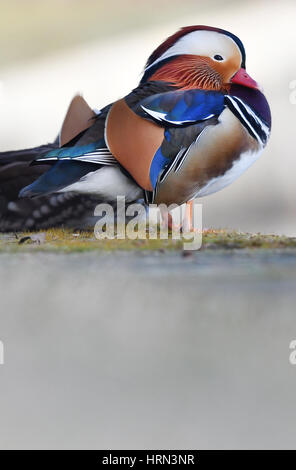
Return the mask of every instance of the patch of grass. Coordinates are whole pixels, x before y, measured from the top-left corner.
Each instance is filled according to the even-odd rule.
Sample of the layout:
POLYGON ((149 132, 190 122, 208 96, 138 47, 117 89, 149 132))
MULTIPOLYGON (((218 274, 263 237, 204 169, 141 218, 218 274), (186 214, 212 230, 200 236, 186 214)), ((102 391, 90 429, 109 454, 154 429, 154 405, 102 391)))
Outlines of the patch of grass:
POLYGON ((209 249, 213 248, 236 249, 255 248, 268 249, 291 248, 296 248, 296 237, 290 237, 275 235, 265 235, 258 233, 253 234, 234 231, 220 230, 208 230, 203 233, 203 242, 204 248, 209 249))
MULTIPOLYGON (((148 239, 142 240, 129 240, 111 239, 99 240, 94 237, 93 231, 87 231, 79 232, 66 229, 50 229, 40 235, 40 243, 38 240, 38 232, 29 232, 14 234, 2 234, 0 237, 0 253, 41 252, 39 251, 47 252, 80 253, 92 251, 102 252, 129 251, 139 252, 139 251, 162 252, 173 251, 182 252, 186 240, 182 239, 178 240, 174 240, 170 234, 168 241, 159 239, 153 240, 148 239), (30 239, 32 235, 35 240, 30 239)), ((243 233, 234 231, 220 230, 207 230, 203 232, 203 242, 201 250, 209 251, 217 249, 228 250, 240 250, 244 249, 255 250, 259 250, 296 249, 296 238, 281 236, 243 233)))

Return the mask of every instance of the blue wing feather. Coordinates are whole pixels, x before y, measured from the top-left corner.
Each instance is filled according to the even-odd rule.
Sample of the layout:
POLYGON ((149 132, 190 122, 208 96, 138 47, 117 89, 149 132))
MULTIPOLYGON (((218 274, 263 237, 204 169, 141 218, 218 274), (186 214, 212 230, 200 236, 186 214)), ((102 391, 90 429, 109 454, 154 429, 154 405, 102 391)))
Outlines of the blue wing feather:
POLYGON ((93 142, 89 144, 80 146, 62 147, 51 151, 45 155, 37 159, 39 161, 43 160, 58 159, 66 159, 64 158, 70 159, 87 154, 101 148, 106 146, 104 139, 102 139, 99 141, 93 142))
POLYGON ((186 126, 220 115, 224 108, 224 95, 220 92, 200 90, 187 90, 183 91, 176 91, 153 95, 141 101, 137 107, 136 112, 143 117, 154 120, 166 127, 175 126, 186 126))
POLYGON ((169 159, 163 155, 161 147, 159 147, 159 148, 155 154, 150 167, 150 178, 152 185, 153 188, 155 188, 159 174, 163 169, 170 161, 170 159, 169 159))
POLYGON ((42 175, 31 184, 23 188, 19 193, 19 197, 34 197, 39 195, 43 195, 59 191, 61 189, 75 182, 88 173, 97 169, 97 165, 91 163, 71 161, 64 161, 62 160, 55 163, 52 168, 42 175))

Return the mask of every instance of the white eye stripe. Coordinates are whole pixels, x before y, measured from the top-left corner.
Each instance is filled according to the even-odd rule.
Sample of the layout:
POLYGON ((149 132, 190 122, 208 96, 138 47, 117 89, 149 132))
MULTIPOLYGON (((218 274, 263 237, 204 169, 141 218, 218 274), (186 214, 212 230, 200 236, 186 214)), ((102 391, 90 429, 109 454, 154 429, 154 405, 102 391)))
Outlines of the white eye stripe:
POLYGON ((231 57, 234 55, 239 55, 242 61, 242 55, 235 41, 231 38, 223 34, 216 32, 202 30, 198 30, 187 34, 179 39, 146 68, 145 72, 160 62, 171 57, 184 54, 191 55, 199 55, 213 58, 216 55, 222 55, 224 61, 231 57))

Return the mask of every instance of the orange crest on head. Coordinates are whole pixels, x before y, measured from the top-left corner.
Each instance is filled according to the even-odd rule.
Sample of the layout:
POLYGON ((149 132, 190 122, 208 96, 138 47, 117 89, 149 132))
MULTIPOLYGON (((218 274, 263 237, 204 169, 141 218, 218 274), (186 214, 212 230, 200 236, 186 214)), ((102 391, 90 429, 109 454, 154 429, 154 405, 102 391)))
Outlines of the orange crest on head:
POLYGON ((183 55, 176 58, 165 64, 154 73, 149 79, 149 81, 164 81, 168 82, 182 90, 191 89, 203 89, 216 91, 221 90, 223 85, 221 76, 217 70, 213 69, 210 59, 203 57, 188 55, 183 55))
POLYGON ((220 33, 228 36, 232 38, 240 49, 242 56, 242 62, 241 67, 245 69, 245 65, 246 57, 244 47, 240 39, 236 36, 228 31, 219 28, 203 25, 193 25, 191 26, 187 26, 182 28, 178 31, 169 37, 155 49, 148 59, 146 64, 146 68, 150 66, 158 59, 174 44, 180 39, 184 36, 192 32, 197 31, 211 31, 220 33))

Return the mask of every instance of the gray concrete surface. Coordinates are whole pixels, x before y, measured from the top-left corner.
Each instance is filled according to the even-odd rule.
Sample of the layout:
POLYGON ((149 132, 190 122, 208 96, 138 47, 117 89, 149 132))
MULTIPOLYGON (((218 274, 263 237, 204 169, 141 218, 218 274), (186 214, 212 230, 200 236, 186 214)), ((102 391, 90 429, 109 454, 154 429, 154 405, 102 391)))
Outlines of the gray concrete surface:
POLYGON ((296 390, 296 367, 289 363, 289 344, 296 336, 295 302, 296 254, 234 254, 230 252, 198 252, 187 259, 178 254, 87 254, 81 255, 29 254, 0 256, 0 289, 1 293, 0 338, 4 342, 5 362, 0 367, 0 448, 96 448, 100 449, 177 448, 295 448, 296 390))

